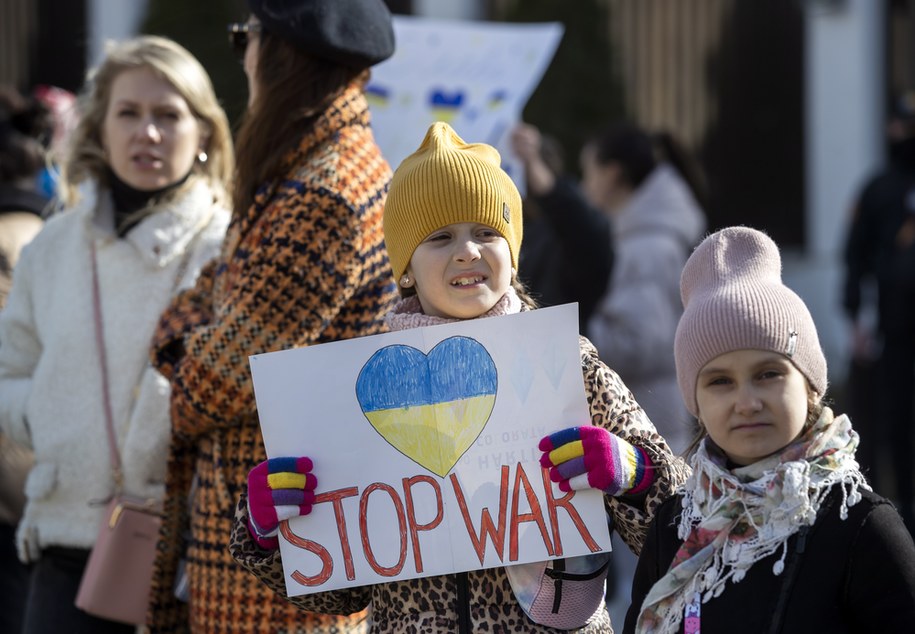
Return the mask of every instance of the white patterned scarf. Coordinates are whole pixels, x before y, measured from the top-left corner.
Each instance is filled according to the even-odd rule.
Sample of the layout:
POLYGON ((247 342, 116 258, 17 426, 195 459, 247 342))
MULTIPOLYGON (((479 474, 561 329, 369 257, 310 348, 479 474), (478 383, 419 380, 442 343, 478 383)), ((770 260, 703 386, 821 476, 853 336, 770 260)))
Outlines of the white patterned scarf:
POLYGON ((750 465, 728 470, 725 454, 707 436, 691 460, 693 474, 686 483, 678 535, 683 541, 666 574, 655 583, 644 600, 636 629, 639 634, 665 634, 677 631, 683 618, 685 605, 698 593, 703 604, 722 594, 728 581, 741 582, 750 566, 781 549, 783 553, 773 567, 773 574, 780 575, 784 569, 788 538, 804 526, 812 525, 823 502, 834 485, 840 484, 842 493, 840 517, 846 520, 848 508, 861 500, 860 488, 870 490, 854 456, 860 438, 845 415, 834 418, 830 408, 825 408, 818 420, 808 431, 777 454, 750 465))

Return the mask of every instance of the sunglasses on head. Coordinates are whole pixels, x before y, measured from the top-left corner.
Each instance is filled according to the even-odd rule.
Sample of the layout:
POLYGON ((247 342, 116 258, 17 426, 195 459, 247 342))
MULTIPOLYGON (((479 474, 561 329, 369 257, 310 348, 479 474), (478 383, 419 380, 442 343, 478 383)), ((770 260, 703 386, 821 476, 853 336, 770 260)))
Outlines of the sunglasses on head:
POLYGON ((262 32, 262 26, 259 24, 246 23, 232 23, 227 26, 228 38, 234 52, 239 56, 244 56, 249 40, 249 34, 262 32))

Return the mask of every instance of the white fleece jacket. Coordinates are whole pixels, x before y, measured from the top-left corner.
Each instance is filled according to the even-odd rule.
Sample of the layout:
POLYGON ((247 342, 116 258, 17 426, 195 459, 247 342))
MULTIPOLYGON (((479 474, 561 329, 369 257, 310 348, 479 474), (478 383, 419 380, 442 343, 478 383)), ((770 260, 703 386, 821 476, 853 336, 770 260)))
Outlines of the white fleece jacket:
POLYGON ((169 435, 169 384, 148 362, 149 343, 160 315, 177 289, 190 287, 204 264, 218 253, 228 224, 229 212, 215 206, 208 185, 197 181, 180 198, 146 217, 121 240, 114 234, 111 195, 91 184, 84 187, 79 205, 50 219, 35 239, 22 252, 5 309, 0 314, 0 428, 11 437, 35 450, 35 464, 26 481, 26 507, 17 535, 20 558, 33 561, 44 547, 54 546, 90 548, 94 542, 106 500, 112 495, 113 484, 103 406, 101 373, 94 333, 90 239, 96 246, 112 409, 124 472, 124 492, 147 497, 162 497, 169 435), (187 251, 189 256, 181 280, 176 281, 187 251))
POLYGON ((619 374, 674 452, 679 453, 686 449, 692 437, 691 419, 683 404, 677 382, 673 348, 675 332, 682 310, 679 287, 680 275, 693 246, 700 241, 706 226, 704 215, 686 183, 671 165, 661 164, 646 178, 613 221, 614 264, 609 288, 588 323, 589 337, 597 348, 601 359, 619 374))

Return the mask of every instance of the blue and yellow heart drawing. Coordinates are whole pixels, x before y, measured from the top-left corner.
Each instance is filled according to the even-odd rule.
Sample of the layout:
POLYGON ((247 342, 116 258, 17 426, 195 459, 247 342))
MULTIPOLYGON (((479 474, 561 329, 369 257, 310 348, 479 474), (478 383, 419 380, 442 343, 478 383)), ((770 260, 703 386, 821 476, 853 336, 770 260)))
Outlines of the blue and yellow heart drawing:
POLYGON ((405 345, 387 346, 375 352, 362 368, 356 382, 357 399, 367 420, 388 443, 416 463, 441 477, 445 477, 480 434, 486 425, 494 407, 498 384, 498 378, 495 363, 486 348, 476 340, 466 337, 455 336, 442 340, 426 354, 416 348, 405 345))

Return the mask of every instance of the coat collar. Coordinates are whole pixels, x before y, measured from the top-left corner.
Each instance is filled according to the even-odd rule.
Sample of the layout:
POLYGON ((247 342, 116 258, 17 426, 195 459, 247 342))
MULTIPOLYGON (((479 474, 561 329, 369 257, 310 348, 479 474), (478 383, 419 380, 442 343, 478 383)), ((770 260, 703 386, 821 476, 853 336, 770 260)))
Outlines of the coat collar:
POLYGON ((287 153, 282 161, 280 172, 282 177, 259 185, 249 209, 234 209, 223 252, 232 253, 270 203, 279 184, 285 179, 299 182, 316 178, 321 179, 321 185, 326 185, 328 174, 336 176, 336 160, 324 170, 316 169, 314 162, 337 152, 339 146, 332 141, 349 127, 363 126, 367 128, 370 124, 370 113, 361 82, 356 81, 349 84, 339 96, 322 112, 316 117, 312 126, 300 139, 298 145, 287 153))
POLYGON ((312 127, 303 137, 298 147, 290 152, 283 160, 283 171, 287 172, 293 170, 304 161, 306 156, 316 148, 325 144, 343 129, 351 125, 369 125, 370 119, 368 104, 360 82, 349 84, 324 112, 317 116, 312 127))
MULTIPOLYGON (((144 260, 153 266, 164 267, 177 257, 184 253, 197 234, 212 218, 215 208, 214 197, 207 183, 201 179, 196 179, 178 196, 159 206, 124 236, 123 240, 133 246, 144 260)), ((83 218, 90 236, 100 245, 111 242, 117 239, 114 229, 114 211, 110 192, 106 189, 101 189, 95 181, 87 181, 80 188, 80 200, 73 212, 83 218)))
POLYGON ((616 239, 624 240, 628 235, 649 230, 668 232, 679 237, 686 244, 692 244, 698 241, 705 229, 704 216, 687 184, 671 165, 662 163, 652 171, 642 184, 637 188, 620 214, 614 218, 612 225, 616 239))
MULTIPOLYGON (((368 126, 370 122, 370 114, 367 101, 360 83, 355 82, 350 84, 331 104, 325 111, 318 115, 309 131, 304 135, 298 145, 287 153, 282 162, 281 174, 292 175, 308 162, 316 148, 326 148, 331 140, 343 130, 352 125, 368 126)), ((262 208, 272 197, 276 182, 261 184, 255 195, 252 211, 259 213, 262 208)))

